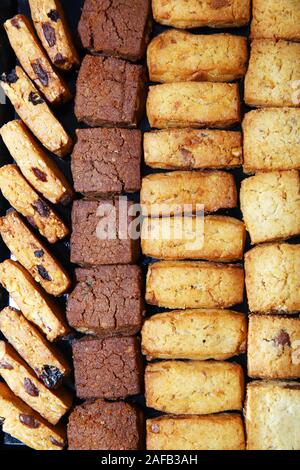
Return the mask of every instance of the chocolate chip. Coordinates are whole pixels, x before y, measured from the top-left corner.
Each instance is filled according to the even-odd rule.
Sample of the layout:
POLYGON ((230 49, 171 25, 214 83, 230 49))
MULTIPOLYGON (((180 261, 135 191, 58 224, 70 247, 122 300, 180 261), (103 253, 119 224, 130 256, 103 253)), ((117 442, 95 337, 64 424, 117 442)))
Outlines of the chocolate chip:
POLYGON ((157 424, 152 424, 151 427, 151 431, 154 433, 159 433, 160 429, 159 425, 157 424))
POLYGON ((32 382, 29 378, 25 378, 24 381, 24 388, 27 394, 33 397, 38 397, 39 395, 39 391, 38 389, 32 382))
POLYGON ((34 256, 37 258, 42 258, 44 256, 44 252, 41 248, 41 250, 35 250, 34 252, 34 256))
POLYGON ((20 29, 19 18, 17 17, 15 17, 11 19, 11 25, 18 29, 20 29))
POLYGON ((59 369, 57 367, 48 365, 44 365, 42 371, 40 375, 40 379, 43 381, 47 388, 55 388, 61 381, 63 377, 63 375, 59 369))
POLYGON ((24 425, 32 429, 36 429, 40 427, 40 424, 33 416, 25 414, 20 414, 19 417, 19 421, 24 425))
POLYGON ((42 217, 45 218, 49 217, 50 213, 50 209, 49 207, 43 200, 39 199, 32 204, 33 209, 42 217))
POLYGON ((61 53, 57 53, 54 58, 54 64, 60 65, 65 63, 66 62, 66 58, 63 57, 61 53))
POLYGON ((36 177, 38 179, 43 182, 47 182, 47 174, 45 173, 41 170, 35 167, 30 168, 36 177))
POLYGON ((36 223, 33 217, 29 216, 28 215, 27 220, 34 228, 38 228, 37 227, 36 223))
POLYGON ((291 345, 290 340, 289 334, 283 330, 281 330, 277 337, 276 336, 273 340, 277 347, 278 346, 283 346, 287 345, 289 346, 291 345))
POLYGON ((4 361, 0 362, 0 369, 8 370, 12 370, 14 369, 12 365, 4 361))
POLYGON ((300 383, 298 384, 289 384, 284 386, 285 389, 296 390, 300 390, 300 383))
POLYGON ((51 23, 43 23, 42 26, 44 36, 49 46, 49 47, 53 47, 56 43, 56 34, 54 28, 49 24, 51 23))
POLYGON ((48 74, 44 69, 39 59, 36 60, 36 61, 31 64, 32 68, 37 76, 39 80, 42 84, 43 85, 47 87, 49 84, 49 79, 48 74))
POLYGON ((52 281, 52 277, 49 274, 44 267, 45 266, 39 265, 38 264, 37 269, 38 273, 42 279, 46 280, 47 281, 52 281))
POLYGON ((65 447, 65 443, 64 441, 60 442, 55 439, 54 437, 50 436, 50 442, 55 446, 60 448, 64 448, 65 447))
POLYGON ((9 73, 3 73, 0 77, 0 81, 4 82, 5 83, 12 84, 17 82, 19 78, 17 75, 15 70, 13 70, 9 73))
POLYGON ((28 100, 30 102, 35 106, 39 104, 43 104, 45 102, 41 96, 36 92, 30 92, 28 100))
POLYGON ((52 21, 56 23, 60 17, 58 11, 54 9, 52 9, 52 11, 51 9, 47 15, 52 21))

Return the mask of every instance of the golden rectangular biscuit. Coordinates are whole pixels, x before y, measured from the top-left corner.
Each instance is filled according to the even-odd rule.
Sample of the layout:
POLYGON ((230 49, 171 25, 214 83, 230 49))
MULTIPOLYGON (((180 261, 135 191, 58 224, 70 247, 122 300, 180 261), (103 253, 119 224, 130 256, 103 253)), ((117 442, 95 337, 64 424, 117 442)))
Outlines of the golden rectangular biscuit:
POLYGON ((46 247, 39 241, 35 235, 27 226, 17 212, 11 211, 4 217, 0 218, 0 233, 4 242, 15 257, 32 275, 36 282, 40 283, 45 290, 50 294, 55 296, 59 296, 66 292, 71 285, 71 280, 65 269, 61 265, 52 255, 46 247))
POLYGON ((242 353, 246 351, 247 335, 247 320, 245 315, 237 312, 226 310, 208 310, 192 309, 194 310, 174 311, 154 315, 147 319, 144 324, 141 332, 142 338, 142 353, 147 356, 147 360, 160 359, 180 359, 203 360, 212 359, 219 360, 223 360, 242 353))
POLYGON ((144 151, 145 163, 152 168, 187 170, 200 169, 218 169, 239 167, 242 163, 242 134, 239 132, 214 130, 172 129, 170 130, 164 130, 148 132, 144 134, 144 151))
POLYGON ((243 371, 240 365, 234 363, 210 361, 165 361, 161 362, 153 363, 147 365, 145 373, 145 394, 147 406, 154 409, 168 413, 193 415, 194 414, 205 414, 216 413, 229 410, 241 410, 244 396, 244 380, 243 371))
POLYGON ((228 265, 196 261, 165 261, 151 264, 148 270, 146 288, 146 300, 149 304, 172 309, 180 308, 184 309, 189 308, 228 308, 243 301, 244 287, 244 271, 242 267, 238 265, 228 265))
POLYGON ((238 85, 236 84, 201 82, 181 82, 177 83, 168 83, 150 87, 147 102, 147 113, 149 121, 151 127, 160 129, 169 128, 186 128, 184 127, 197 128, 209 127, 216 128, 226 128, 240 122, 240 99, 238 85))
POLYGON ((23 176, 17 165, 11 164, 0 167, 0 189, 4 197, 9 201, 10 205, 24 216, 30 224, 40 232, 49 242, 53 244, 69 235, 69 229, 62 220, 46 201, 42 199, 39 195, 29 184, 23 176))
POLYGON ((71 93, 65 82, 57 73, 53 67, 41 46, 30 21, 26 16, 19 14, 3 23, 11 45, 21 65, 29 77, 37 87, 49 103, 53 105, 58 105, 69 101, 72 97, 71 93))
POLYGON ((265 109, 254 110, 246 114, 243 121, 244 151, 244 169, 245 173, 264 172, 278 170, 283 170, 300 169, 300 142, 299 138, 300 130, 300 109, 294 108, 271 108, 265 109))
POLYGON ((201 416, 181 416, 169 415, 147 420, 147 450, 245 450, 245 437, 243 421, 240 415, 234 413, 230 414, 222 413, 224 414, 201 416))
POLYGON ((49 341, 54 341, 63 337, 69 333, 69 328, 67 325, 62 312, 58 305, 49 299, 25 268, 15 261, 9 259, 0 264, 0 282, 8 292, 20 309, 26 318, 32 323, 36 325, 49 341))
POLYGON ((300 44, 281 40, 277 41, 269 39, 257 39, 252 42, 249 66, 245 79, 245 100, 246 104, 256 107, 300 107, 300 102, 299 94, 300 86, 300 44))
POLYGON ((71 151, 72 145, 72 140, 63 127, 54 115, 47 104, 41 96, 37 89, 24 72, 21 67, 17 66, 13 71, 8 74, 2 74, 0 78, 2 88, 14 107, 16 112, 40 142, 50 151, 60 157, 64 157, 71 151))
POLYGON ((21 120, 13 120, 4 125, 0 130, 1 136, 11 155, 19 167, 21 171, 29 183, 41 194, 48 200, 54 204, 60 203, 66 206, 72 199, 73 195, 73 191, 66 178, 54 161, 47 155, 21 120))
POLYGON ((66 430, 61 426, 55 427, 50 424, 28 406, 21 400, 15 396, 7 386, 7 385, 1 382, 0 385, 0 415, 3 421, 2 428, 4 432, 9 434, 26 445, 36 450, 53 450, 57 451, 62 450, 66 445, 66 430))
POLYGON ((152 218, 144 218, 142 228, 141 239, 142 251, 144 255, 159 259, 172 260, 195 259, 202 259, 222 262, 239 260, 243 257, 246 235, 246 231, 244 223, 235 218, 224 216, 212 216, 200 217, 194 216, 192 217, 152 218))
POLYGON ((258 246, 247 252, 245 256, 245 276, 248 301, 250 311, 264 314, 277 313, 292 314, 300 311, 300 245, 294 245, 282 243, 258 246))
POLYGON ((294 41, 300 41, 300 15, 299 0, 253 0, 253 4, 252 9, 253 17, 251 25, 251 38, 254 39, 261 38, 278 39, 282 39, 294 41))
POLYGON ((300 382, 266 381, 254 381, 247 385, 247 394, 245 414, 247 437, 247 450, 300 450, 300 435, 299 431, 300 411, 300 382))
POLYGON ((204 172, 196 171, 176 171, 178 172, 157 173, 146 176, 142 179, 141 196, 140 194, 142 211, 143 215, 155 217, 160 215, 164 216, 172 214, 176 215, 192 213, 203 210, 206 212, 215 212, 221 208, 228 209, 236 207, 237 203, 237 190, 235 180, 233 175, 227 172, 215 171, 204 172))
POLYGON ((205 26, 216 27, 236 27, 246 25, 250 20, 250 0, 205 0, 200 2, 197 0, 152 0, 152 6, 154 19, 159 23, 180 28, 193 28, 205 26))
POLYGON ((157 36, 153 39, 148 47, 147 54, 147 58, 150 80, 154 82, 166 83, 192 81, 227 82, 239 79, 245 75, 247 68, 248 53, 247 38, 228 34, 200 35, 195 35, 188 32, 170 29, 157 36))
POLYGON ((58 349, 54 348, 25 317, 21 312, 13 308, 8 307, 0 312, 0 329, 2 333, 8 341, 25 361, 32 369, 37 376, 44 384, 48 388, 56 388, 66 376, 70 374, 70 366, 58 349))
POLYGON ((240 198, 241 208, 246 227, 250 234, 252 244, 280 240, 295 236, 300 234, 300 183, 299 172, 295 170, 290 170, 256 174, 256 175, 243 180, 241 185, 240 198))
POLYGON ((34 25, 37 33, 51 61, 58 68, 67 71, 80 64, 80 59, 75 47, 73 41, 69 27, 67 23, 63 9, 59 0, 29 0, 29 4, 34 25))
POLYGON ((61 388, 57 392, 51 391, 44 386, 36 377, 33 372, 7 342, 0 341, 0 374, 12 391, 29 406, 37 412, 51 424, 56 425, 59 421, 67 412, 71 408, 72 402, 72 395, 65 389, 61 388))
POLYGON ((295 379, 300 378, 300 318, 288 318, 280 316, 250 315, 249 320, 248 347, 248 375, 254 378, 277 379, 295 379))

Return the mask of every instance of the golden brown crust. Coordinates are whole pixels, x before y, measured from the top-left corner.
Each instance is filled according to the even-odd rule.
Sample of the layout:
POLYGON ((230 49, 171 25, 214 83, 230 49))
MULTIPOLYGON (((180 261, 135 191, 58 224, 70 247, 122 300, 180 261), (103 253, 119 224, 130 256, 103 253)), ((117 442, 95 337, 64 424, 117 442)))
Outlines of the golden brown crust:
POLYGON ((55 296, 60 296, 68 290, 71 284, 70 278, 64 269, 56 259, 51 254, 45 246, 36 238, 34 234, 25 224, 19 215, 15 211, 11 211, 4 217, 0 218, 0 233, 5 243, 16 258, 30 273, 36 281, 40 283, 47 292, 55 296))
POLYGON ((0 383, 0 415, 3 419, 3 431, 9 434, 22 442, 26 445, 36 450, 62 450, 66 445, 66 432, 64 428, 60 426, 55 428, 47 422, 22 401, 14 395, 8 387, 4 383, 0 383))
POLYGON ((11 45, 21 65, 29 77, 38 88, 50 104, 55 105, 62 104, 68 101, 72 98, 71 92, 62 78, 57 74, 42 48, 31 24, 29 20, 26 16, 18 14, 4 23, 5 28, 11 45))
POLYGON ((186 32, 171 29, 162 33, 154 38, 148 47, 147 54, 147 58, 150 80, 154 82, 168 83, 177 82, 194 81, 229 82, 245 76, 248 57, 247 39, 243 37, 227 34, 201 35, 196 35, 186 32))
POLYGON ((60 157, 66 156, 71 151, 72 145, 72 140, 63 127, 54 115, 34 85, 21 68, 17 66, 14 71, 1 77, 1 84, 4 91, 10 100, 16 111, 20 117, 42 144, 50 151, 60 157))
POLYGON ((300 12, 298 0, 253 0, 252 12, 253 16, 251 27, 251 38, 254 39, 266 38, 273 39, 281 39, 295 41, 300 41, 300 12))
POLYGON ((178 83, 169 83, 150 87, 147 102, 147 114, 151 127, 160 129, 177 127, 178 128, 186 127, 197 128, 209 127, 216 128, 226 128, 240 122, 240 98, 237 84, 217 83, 203 82, 199 83, 193 82, 180 82, 178 83))

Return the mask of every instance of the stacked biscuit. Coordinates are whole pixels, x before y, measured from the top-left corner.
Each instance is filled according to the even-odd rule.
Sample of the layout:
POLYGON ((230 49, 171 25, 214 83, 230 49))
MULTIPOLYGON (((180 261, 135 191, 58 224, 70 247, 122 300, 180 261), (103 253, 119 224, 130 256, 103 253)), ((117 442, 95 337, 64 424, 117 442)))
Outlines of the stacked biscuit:
MULTIPOLYGON (((240 132, 225 130, 240 122, 240 99, 237 81, 246 73, 248 55, 246 38, 237 35, 223 34, 200 35, 177 29, 169 29, 155 38, 148 47, 148 63, 150 80, 161 83, 150 88, 147 105, 148 119, 153 130, 144 135, 145 162, 150 168, 174 171, 153 173, 142 180, 141 203, 144 219, 142 233, 142 249, 144 254, 160 261, 150 264, 147 277, 146 300, 150 305, 170 310, 150 316, 145 322, 142 331, 142 350, 149 362, 145 374, 145 393, 148 407, 168 414, 147 421, 147 449, 152 450, 240 450, 246 447, 241 413, 244 397, 244 375, 241 366, 233 361, 224 361, 246 351, 247 329, 246 315, 229 309, 243 302, 244 292, 244 270, 240 263, 243 259, 246 231, 243 222, 227 215, 220 215, 220 210, 231 210, 237 207, 237 189, 234 175, 226 170, 242 166, 242 138, 240 132)), ((240 26, 247 23, 250 17, 250 1, 234 1, 234 7, 217 2, 154 1, 152 2, 155 20, 179 28, 191 28, 199 26, 240 26)))
POLYGON ((31 447, 41 450, 62 450, 66 444, 66 431, 59 422, 72 406, 72 393, 60 383, 70 374, 70 366, 57 348, 51 343, 67 335, 69 330, 60 307, 50 296, 60 297, 70 288, 71 282, 69 275, 49 249, 47 243, 54 244, 63 239, 70 233, 68 228, 52 205, 57 204, 67 205, 72 199, 73 191, 67 180, 56 165, 53 156, 49 156, 44 148, 60 157, 66 156, 72 148, 72 140, 53 113, 50 107, 63 104, 71 99, 71 93, 57 69, 68 70, 80 62, 72 42, 59 2, 30 0, 33 23, 25 16, 18 15, 8 20, 4 25, 11 45, 20 63, 14 70, 1 76, 2 87, 21 119, 9 122, 0 129, 1 136, 15 163, 0 167, 0 188, 3 195, 13 208, 0 221, 0 233, 14 260, 8 259, 0 264, 0 282, 10 295, 10 299, 20 310, 9 307, 0 313, 0 330, 8 342, 0 341, 0 374, 6 383, 0 382, 0 414, 3 419, 3 430, 31 447))
POLYGON ((245 81, 245 100, 248 105, 259 108, 246 114, 243 122, 244 140, 244 172, 252 175, 241 183, 241 210, 252 244, 258 244, 245 255, 246 286, 250 313, 248 340, 248 374, 251 378, 264 380, 255 381, 248 385, 246 408, 247 449, 270 450, 295 450, 300 448, 300 439, 298 430, 300 413, 300 383, 292 380, 300 378, 300 283, 300 245, 287 240, 300 234, 300 182, 299 178, 300 160, 299 132, 300 126, 299 92, 300 88, 300 30, 299 23, 300 15, 299 2, 291 0, 253 0, 253 20, 251 26, 251 52, 249 66, 245 81))
POLYGON ((143 379, 143 364, 138 335, 141 328, 144 306, 142 291, 142 271, 137 265, 140 253, 139 235, 134 233, 135 205, 121 195, 140 191, 141 182, 142 134, 137 128, 144 112, 146 91, 144 67, 135 63, 144 57, 150 29, 150 5, 148 0, 103 2, 86 0, 78 28, 82 45, 87 51, 78 76, 75 104, 75 113, 78 121, 89 127, 77 130, 77 142, 73 151, 71 164, 75 190, 85 197, 74 202, 72 213, 71 262, 80 266, 76 271, 76 288, 68 298, 67 313, 69 324, 78 331, 89 335, 73 342, 76 395, 85 401, 83 405, 75 407, 69 418, 68 429, 69 450, 136 450, 143 447, 143 417, 140 408, 122 400, 142 393, 143 379))

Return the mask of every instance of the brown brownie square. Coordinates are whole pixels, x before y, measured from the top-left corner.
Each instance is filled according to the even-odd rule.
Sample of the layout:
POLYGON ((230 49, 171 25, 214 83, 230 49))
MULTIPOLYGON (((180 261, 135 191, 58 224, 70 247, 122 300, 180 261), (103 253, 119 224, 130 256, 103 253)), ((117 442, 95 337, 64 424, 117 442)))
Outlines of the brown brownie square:
POLYGON ((144 305, 142 294, 142 276, 141 269, 137 266, 127 265, 125 266, 105 266, 94 269, 76 269, 76 278, 78 283, 68 299, 67 310, 67 316, 69 324, 75 329, 81 332, 86 333, 94 334, 98 336, 133 335, 137 333, 141 328, 144 305))
POLYGON ((134 61, 141 59, 144 55, 146 50, 146 46, 149 40, 151 23, 150 14, 150 0, 86 0, 84 6, 78 29, 79 34, 83 47, 97 53, 103 53, 107 55, 120 57, 134 61))
POLYGON ((128 202, 128 210, 124 217, 120 210, 120 204, 119 200, 93 201, 79 200, 74 202, 72 212, 72 225, 73 229, 71 239, 71 262, 86 267, 101 265, 126 264, 134 264, 138 259, 140 251, 140 247, 139 240, 132 239, 129 229, 134 217, 128 214, 132 204, 128 202), (119 225, 120 225, 127 222, 128 234, 119 231, 119 225), (112 216, 116 215, 116 227, 110 231, 112 216), (105 226, 108 225, 108 232, 104 233, 105 226), (112 236, 116 238, 108 238, 112 236))
POLYGON ((77 142, 74 148, 72 156, 72 170, 74 185, 76 191, 90 197, 98 197, 126 192, 135 192, 140 190, 141 182, 141 166, 142 144, 142 136, 140 130, 116 129, 118 128, 108 129, 96 128, 98 129, 83 129, 77 130, 77 142))
POLYGON ((69 416, 68 429, 68 436, 69 450, 138 450, 142 448, 143 444, 144 433, 143 412, 138 408, 125 402, 107 402, 103 400, 97 400, 93 402, 87 402, 82 405, 75 408, 69 416))
POLYGON ((136 337, 119 337, 102 339, 89 337, 78 340, 73 343, 73 356, 75 375, 75 383, 77 396, 83 399, 98 398, 114 399, 123 398, 141 393, 143 373, 142 360, 139 341, 136 337))
POLYGON ((146 91, 145 84, 145 74, 142 66, 131 64, 123 60, 112 58, 107 58, 100 56, 86 56, 83 61, 80 69, 77 84, 77 89, 75 103, 75 113, 78 120, 92 127, 102 126, 107 127, 137 127, 138 124, 144 112, 146 91))

